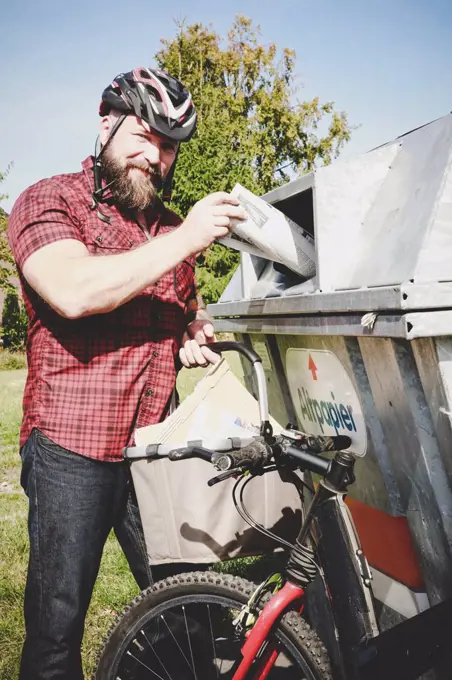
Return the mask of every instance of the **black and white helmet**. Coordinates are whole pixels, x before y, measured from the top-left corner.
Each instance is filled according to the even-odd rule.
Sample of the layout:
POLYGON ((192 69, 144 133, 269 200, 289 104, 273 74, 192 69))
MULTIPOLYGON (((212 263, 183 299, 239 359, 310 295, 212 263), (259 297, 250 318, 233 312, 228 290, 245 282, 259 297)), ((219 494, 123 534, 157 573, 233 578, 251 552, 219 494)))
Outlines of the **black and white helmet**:
POLYGON ((165 72, 144 67, 139 67, 130 72, 119 74, 103 92, 99 112, 101 116, 108 114, 111 109, 115 109, 125 115, 132 114, 147 122, 152 129, 175 141, 188 141, 195 131, 197 117, 191 95, 181 82, 165 72))

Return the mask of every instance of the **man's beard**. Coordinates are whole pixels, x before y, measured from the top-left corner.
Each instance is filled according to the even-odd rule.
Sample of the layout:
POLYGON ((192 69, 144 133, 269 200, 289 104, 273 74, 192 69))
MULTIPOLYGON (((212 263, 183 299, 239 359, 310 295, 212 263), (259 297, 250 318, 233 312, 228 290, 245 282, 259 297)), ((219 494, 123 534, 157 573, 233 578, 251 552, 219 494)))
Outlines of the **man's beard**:
POLYGON ((159 171, 152 167, 137 161, 124 163, 113 156, 108 148, 103 158, 103 175, 107 184, 111 183, 110 190, 115 202, 126 208, 142 211, 152 204, 157 193, 162 187, 163 179, 159 171))

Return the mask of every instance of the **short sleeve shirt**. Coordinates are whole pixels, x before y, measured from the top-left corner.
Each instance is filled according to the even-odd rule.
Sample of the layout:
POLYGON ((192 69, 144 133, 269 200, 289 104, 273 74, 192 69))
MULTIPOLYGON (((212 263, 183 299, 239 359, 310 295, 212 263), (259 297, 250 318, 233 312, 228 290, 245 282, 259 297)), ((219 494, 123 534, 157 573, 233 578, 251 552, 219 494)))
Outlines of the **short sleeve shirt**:
MULTIPOLYGON (((196 294, 193 258, 188 258, 134 298, 111 312, 71 320, 61 317, 29 286, 22 274, 23 263, 35 251, 58 240, 73 239, 83 242, 92 256, 109 256, 126 252, 145 243, 148 237, 131 215, 122 212, 111 202, 100 205, 100 212, 92 208, 93 158, 83 161, 81 172, 45 179, 26 190, 15 203, 8 221, 8 239, 18 267, 29 324, 27 347, 28 373, 24 395, 21 446, 36 427, 57 444, 75 452, 102 461, 120 461, 123 447, 132 444, 136 428, 159 422, 166 415, 176 381, 178 353, 187 323, 187 305, 196 294)), ((145 214, 151 238, 175 229, 180 223, 180 218, 159 202, 145 214)))

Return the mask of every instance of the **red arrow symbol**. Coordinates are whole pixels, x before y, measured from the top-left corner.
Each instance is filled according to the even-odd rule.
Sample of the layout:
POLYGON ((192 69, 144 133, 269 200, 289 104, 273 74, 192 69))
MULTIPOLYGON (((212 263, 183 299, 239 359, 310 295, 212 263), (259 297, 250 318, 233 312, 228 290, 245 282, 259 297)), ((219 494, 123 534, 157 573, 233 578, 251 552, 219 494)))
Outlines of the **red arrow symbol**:
POLYGON ((317 381, 317 367, 311 355, 309 355, 308 369, 312 374, 313 380, 317 381))

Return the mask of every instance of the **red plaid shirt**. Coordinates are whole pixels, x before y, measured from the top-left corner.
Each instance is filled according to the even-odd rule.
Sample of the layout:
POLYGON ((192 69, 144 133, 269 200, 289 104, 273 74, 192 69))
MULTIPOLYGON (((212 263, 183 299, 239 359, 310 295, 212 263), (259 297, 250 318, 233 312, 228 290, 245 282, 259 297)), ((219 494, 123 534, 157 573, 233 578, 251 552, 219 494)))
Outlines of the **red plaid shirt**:
MULTIPOLYGON (((194 259, 184 261, 134 298, 110 313, 69 320, 60 316, 44 302, 23 278, 22 267, 27 257, 43 246, 62 239, 76 239, 83 242, 93 255, 108 255, 124 252, 146 242, 147 238, 138 224, 123 214, 113 205, 101 204, 101 212, 110 219, 110 224, 102 221, 95 210, 90 209, 93 185, 92 158, 83 161, 83 171, 46 179, 29 188, 19 197, 8 220, 8 237, 19 271, 29 323, 27 348, 28 372, 23 405, 23 420, 20 440, 22 445, 35 427, 56 443, 74 452, 103 461, 115 461, 121 458, 121 449, 132 442, 135 428, 158 422, 166 416, 175 382, 178 351, 187 322, 187 301, 195 296, 194 259)), ((159 203, 157 209, 148 210, 146 215, 151 237, 174 229, 181 222, 178 217, 159 203)))

